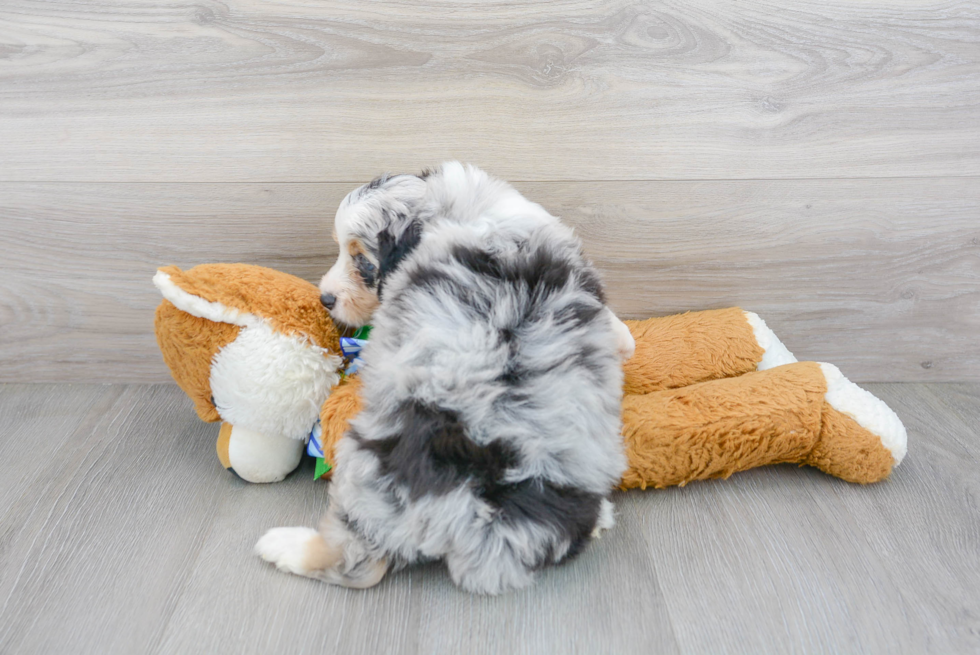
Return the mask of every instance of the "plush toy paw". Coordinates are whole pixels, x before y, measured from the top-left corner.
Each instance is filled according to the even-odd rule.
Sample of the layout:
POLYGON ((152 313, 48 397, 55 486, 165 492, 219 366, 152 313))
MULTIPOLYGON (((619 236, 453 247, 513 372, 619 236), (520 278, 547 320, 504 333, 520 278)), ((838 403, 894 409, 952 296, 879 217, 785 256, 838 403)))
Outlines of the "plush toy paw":
POLYGON ((826 363, 820 363, 820 368, 826 379, 827 388, 821 420, 820 438, 805 462, 849 482, 870 483, 886 478, 893 468, 901 463, 907 451, 907 432, 899 417, 881 400, 844 377, 837 367, 826 363))
POLYGON ((217 454, 222 465, 246 481, 254 483, 268 483, 280 481, 299 466, 304 450, 304 443, 300 440, 281 437, 272 437, 238 426, 223 423, 219 435, 217 446, 217 454))
POLYGON ((765 370, 790 363, 794 363, 798 361, 758 314, 746 311, 744 315, 751 328, 757 344, 763 351, 763 355, 757 366, 757 370, 765 370))

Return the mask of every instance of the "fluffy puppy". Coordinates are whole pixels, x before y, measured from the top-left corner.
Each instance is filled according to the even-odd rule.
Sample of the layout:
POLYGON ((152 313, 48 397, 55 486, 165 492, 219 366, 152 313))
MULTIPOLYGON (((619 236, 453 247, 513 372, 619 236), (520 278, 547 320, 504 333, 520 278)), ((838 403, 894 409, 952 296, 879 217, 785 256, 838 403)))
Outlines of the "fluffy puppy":
POLYGON ((607 497, 627 466, 620 434, 621 358, 633 353, 630 332, 605 308, 602 284, 571 230, 506 184, 473 167, 449 162, 433 173, 381 177, 349 194, 336 213, 335 232, 341 255, 321 282, 322 299, 336 320, 350 325, 375 324, 370 341, 362 353, 363 409, 338 447, 328 513, 319 529, 280 528, 269 531, 257 544, 257 554, 284 570, 355 588, 375 585, 390 568, 428 560, 444 560, 454 581, 467 590, 492 594, 529 585, 537 570, 575 556, 599 530, 613 526, 612 507, 607 497))

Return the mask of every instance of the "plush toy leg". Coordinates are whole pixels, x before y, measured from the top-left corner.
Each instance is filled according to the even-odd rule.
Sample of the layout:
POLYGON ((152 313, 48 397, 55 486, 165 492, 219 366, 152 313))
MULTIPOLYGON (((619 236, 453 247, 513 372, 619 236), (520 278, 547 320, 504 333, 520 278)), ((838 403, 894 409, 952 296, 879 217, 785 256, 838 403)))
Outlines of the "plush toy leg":
POLYGON ((758 315, 736 308, 689 313, 639 321, 625 321, 636 342, 635 354, 624 365, 624 391, 628 394, 644 394, 671 388, 678 388, 704 381, 738 376, 751 371, 762 370, 797 361, 758 315))
POLYGON ((257 483, 277 482, 283 479, 299 465, 304 449, 304 443, 300 440, 278 437, 270 437, 257 432, 222 422, 217 443, 217 452, 221 464, 248 482, 257 483))
MULTIPOLYGON (((347 378, 334 388, 320 410, 321 431, 321 443, 325 461, 333 462, 333 455, 336 445, 349 427, 349 422, 361 411, 362 405, 359 393, 361 385, 360 378, 356 376, 347 378)), ((334 468, 323 475, 321 479, 327 479, 331 476, 334 468)))
POLYGON ((852 482, 869 483, 884 479, 905 454, 906 433, 898 417, 879 399, 845 379, 835 367, 805 361, 728 379, 709 381, 683 388, 625 397, 623 406, 624 436, 630 466, 622 481, 622 488, 679 486, 691 481, 728 476, 732 473, 767 464, 790 462, 815 466, 830 474, 852 482))

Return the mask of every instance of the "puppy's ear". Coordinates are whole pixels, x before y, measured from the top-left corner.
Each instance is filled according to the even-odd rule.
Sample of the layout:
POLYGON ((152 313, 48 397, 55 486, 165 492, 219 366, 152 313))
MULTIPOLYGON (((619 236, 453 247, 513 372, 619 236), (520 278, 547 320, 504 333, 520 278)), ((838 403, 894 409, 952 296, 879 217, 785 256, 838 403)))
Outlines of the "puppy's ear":
POLYGON ((386 278, 396 270, 403 259, 415 249, 420 242, 422 227, 419 221, 413 220, 397 238, 392 234, 390 225, 378 234, 378 257, 379 261, 377 283, 378 296, 381 297, 382 291, 386 278))

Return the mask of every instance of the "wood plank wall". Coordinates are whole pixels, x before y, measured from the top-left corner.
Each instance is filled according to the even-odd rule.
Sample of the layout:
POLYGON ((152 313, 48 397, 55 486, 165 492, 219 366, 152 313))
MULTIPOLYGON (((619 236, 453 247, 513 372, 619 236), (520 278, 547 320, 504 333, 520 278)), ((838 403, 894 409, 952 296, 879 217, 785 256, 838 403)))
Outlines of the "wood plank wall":
POLYGON ((612 306, 626 318, 738 304, 759 312, 800 357, 833 361, 855 380, 980 380, 980 2, 839 1, 528 2, 212 0, 5 0, 0 6, 0 381, 168 381, 152 335, 152 311, 159 299, 149 280, 157 265, 237 260, 269 265, 315 281, 330 263, 329 218, 347 190, 383 171, 413 171, 449 158, 471 161, 504 178, 575 226, 608 282, 612 306))

